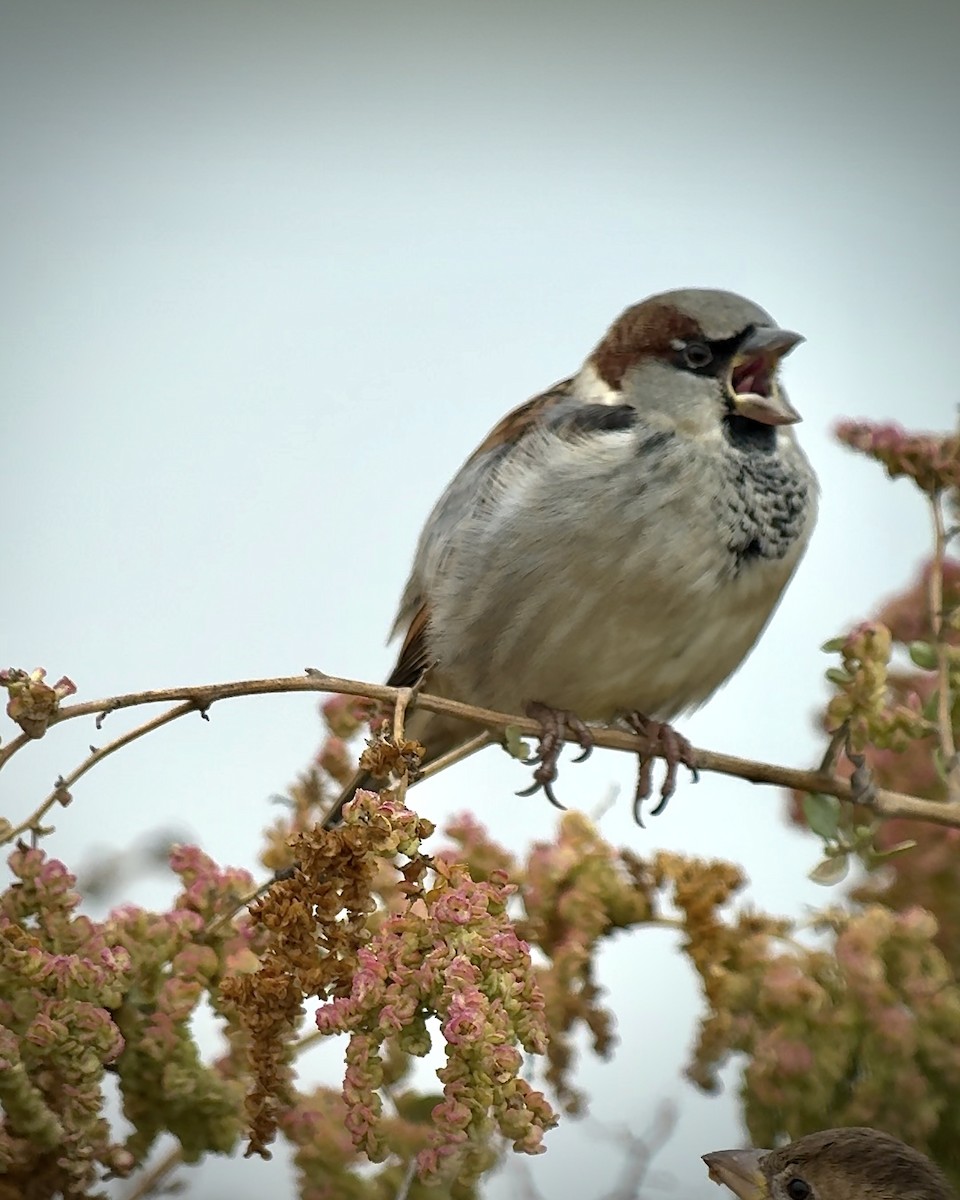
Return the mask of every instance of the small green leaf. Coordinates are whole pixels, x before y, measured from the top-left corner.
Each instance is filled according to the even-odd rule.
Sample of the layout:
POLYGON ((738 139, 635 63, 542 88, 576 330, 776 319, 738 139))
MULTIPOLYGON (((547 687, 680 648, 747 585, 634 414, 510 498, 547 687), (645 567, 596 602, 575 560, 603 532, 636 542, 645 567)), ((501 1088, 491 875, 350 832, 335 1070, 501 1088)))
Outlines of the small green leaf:
POLYGON ((828 681, 841 686, 850 683, 850 676, 842 668, 830 668, 825 672, 825 676, 828 681))
POLYGON ((939 699, 939 689, 935 689, 924 705, 922 711, 922 716, 930 721, 936 721, 938 715, 939 699))
POLYGON ((935 648, 929 643, 917 640, 911 643, 908 648, 910 657, 914 664, 924 670, 935 670, 938 662, 935 648))
POLYGON ((804 815, 810 830, 825 840, 831 841, 837 838, 841 807, 838 799, 832 796, 815 793, 804 795, 803 804, 804 815))
POLYGON ((407 1120, 417 1124, 431 1124, 433 1120, 433 1111, 443 1100, 442 1094, 429 1094, 421 1096, 415 1093, 405 1093, 396 1099, 395 1103, 400 1116, 407 1120))
POLYGON ((828 653, 835 653, 841 651, 847 642, 847 636, 839 636, 828 640, 821 645, 821 651, 828 653))
POLYGON ((874 857, 879 860, 886 859, 912 849, 918 844, 915 840, 905 840, 885 850, 875 852, 874 857))
POLYGON ((830 886, 840 882, 847 876, 849 865, 849 857, 846 853, 825 858, 809 872, 808 877, 811 881, 824 886, 830 886))
POLYGON ((511 725, 504 730, 504 745, 508 754, 523 761, 531 756, 531 749, 528 743, 523 740, 519 728, 511 725))

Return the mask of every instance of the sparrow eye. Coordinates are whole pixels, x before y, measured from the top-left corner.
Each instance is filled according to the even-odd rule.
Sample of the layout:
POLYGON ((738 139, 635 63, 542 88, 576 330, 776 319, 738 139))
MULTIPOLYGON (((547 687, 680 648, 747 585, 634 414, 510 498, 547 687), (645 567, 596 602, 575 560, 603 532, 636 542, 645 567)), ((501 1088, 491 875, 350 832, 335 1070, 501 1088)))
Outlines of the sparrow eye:
POLYGON ((807 1200, 811 1193, 811 1188, 801 1177, 793 1177, 787 1182, 785 1190, 789 1200, 807 1200))
POLYGON ((709 346, 701 342, 691 342, 684 345, 681 351, 681 356, 684 366, 691 370, 702 370, 713 362, 713 354, 709 346))

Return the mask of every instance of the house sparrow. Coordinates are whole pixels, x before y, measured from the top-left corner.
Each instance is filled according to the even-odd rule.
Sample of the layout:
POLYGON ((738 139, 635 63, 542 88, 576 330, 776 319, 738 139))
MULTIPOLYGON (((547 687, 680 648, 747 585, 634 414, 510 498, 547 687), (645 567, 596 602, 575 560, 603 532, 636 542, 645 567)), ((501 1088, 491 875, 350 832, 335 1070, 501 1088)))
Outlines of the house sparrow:
POLYGON ((703 1155, 711 1179, 730 1188, 741 1200, 953 1200, 954 1193, 944 1174, 930 1160, 895 1137, 870 1128, 849 1128, 824 1131, 805 1136, 778 1150, 728 1150, 703 1155))
MULTIPOLYGON (((816 518, 816 478, 790 427, 800 417, 777 380, 780 360, 804 339, 779 327, 763 309, 732 292, 692 289, 667 292, 630 307, 615 320, 578 372, 504 416, 462 466, 428 517, 392 633, 404 639, 390 685, 423 687, 433 693, 505 712, 525 712, 541 721, 542 735, 533 784, 552 800, 557 758, 567 729, 590 752, 589 722, 626 722, 666 759, 667 775, 658 812, 672 790, 678 762, 694 767, 691 746, 664 722, 703 703, 740 665, 770 617, 808 542, 816 518)), ((427 763, 469 739, 476 731, 464 721, 415 709, 406 722, 406 735, 425 744, 427 763)), ((327 815, 331 825, 367 775, 357 775, 327 815)), ((642 764, 638 800, 649 791, 649 758, 642 764)))

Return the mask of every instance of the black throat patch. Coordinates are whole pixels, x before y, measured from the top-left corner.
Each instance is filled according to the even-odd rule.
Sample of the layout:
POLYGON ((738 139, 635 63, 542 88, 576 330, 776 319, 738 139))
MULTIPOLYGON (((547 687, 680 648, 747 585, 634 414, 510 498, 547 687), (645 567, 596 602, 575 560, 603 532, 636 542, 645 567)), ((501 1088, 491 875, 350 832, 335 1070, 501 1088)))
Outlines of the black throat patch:
POLYGON ((765 453, 772 454, 776 448, 776 427, 753 420, 734 413, 727 413, 723 418, 722 424, 725 437, 730 445, 745 452, 765 453))

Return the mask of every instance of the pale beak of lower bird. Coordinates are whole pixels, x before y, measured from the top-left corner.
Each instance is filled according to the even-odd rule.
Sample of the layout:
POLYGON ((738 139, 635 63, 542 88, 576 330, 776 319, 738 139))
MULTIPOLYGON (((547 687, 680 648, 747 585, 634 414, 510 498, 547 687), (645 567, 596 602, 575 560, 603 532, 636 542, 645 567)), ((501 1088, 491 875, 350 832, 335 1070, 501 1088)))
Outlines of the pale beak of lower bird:
POLYGON ((760 1167, 760 1160, 768 1154, 768 1150, 745 1149, 712 1152, 702 1156, 712 1180, 729 1188, 741 1200, 769 1200, 769 1190, 767 1181, 760 1167))
POLYGON ((732 358, 726 379, 728 392, 736 414, 764 424, 773 425, 791 424, 801 420, 800 415, 781 392, 776 379, 776 370, 781 359, 805 339, 795 332, 776 328, 758 328, 743 341, 732 358))

